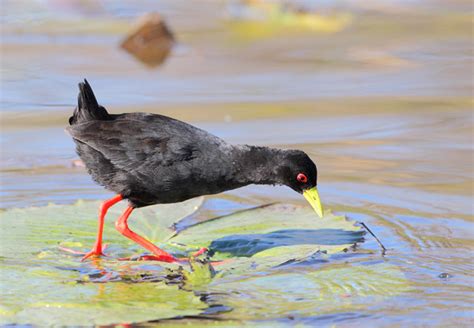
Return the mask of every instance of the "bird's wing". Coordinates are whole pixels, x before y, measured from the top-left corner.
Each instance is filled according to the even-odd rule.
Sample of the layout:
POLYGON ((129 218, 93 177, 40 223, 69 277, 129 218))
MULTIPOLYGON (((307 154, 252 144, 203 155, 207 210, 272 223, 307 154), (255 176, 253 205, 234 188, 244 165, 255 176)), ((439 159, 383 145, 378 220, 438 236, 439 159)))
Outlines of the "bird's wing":
POLYGON ((115 166, 120 169, 128 171, 136 171, 138 167, 142 170, 171 166, 177 164, 191 161, 197 158, 202 149, 197 143, 205 136, 210 145, 219 143, 220 139, 211 135, 204 131, 182 122, 158 115, 148 115, 144 114, 140 116, 135 116, 119 118, 109 121, 94 121, 68 127, 68 131, 74 139, 85 144, 99 152, 115 166))

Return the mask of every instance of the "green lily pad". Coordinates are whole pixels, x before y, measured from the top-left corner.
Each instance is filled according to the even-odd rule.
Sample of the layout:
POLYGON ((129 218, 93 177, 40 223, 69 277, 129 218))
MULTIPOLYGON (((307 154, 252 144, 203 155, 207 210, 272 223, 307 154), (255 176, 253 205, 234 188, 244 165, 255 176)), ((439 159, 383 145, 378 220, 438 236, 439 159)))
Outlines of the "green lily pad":
POLYGON ((175 234, 173 224, 191 215, 195 212, 202 206, 204 199, 203 197, 198 197, 181 203, 177 206, 176 204, 162 204, 158 206, 150 206, 135 211, 132 215, 130 221, 130 226, 132 230, 145 237, 152 242, 155 243, 163 242, 171 237, 175 234))
MULTIPOLYGON (((178 271, 179 265, 155 263, 118 261, 114 259, 117 254, 130 255, 137 251, 130 241, 115 231, 113 223, 125 208, 126 204, 120 204, 109 211, 104 231, 104 240, 112 246, 105 251, 112 257, 94 261, 79 262, 81 257, 61 251, 58 245, 84 251, 91 248, 95 239, 99 203, 79 202, 73 205, 50 205, 45 207, 8 210, 0 214, 2 247, 0 247, 2 304, 0 308, 0 324, 67 325, 101 325, 140 322, 189 315, 197 315, 208 307, 191 291, 182 290, 172 282, 183 277, 178 271)), ((141 221, 142 225, 152 225, 150 236, 166 237, 170 232, 170 222, 179 220, 196 210, 203 201, 198 199, 175 205, 172 211, 168 205, 135 211, 129 221, 141 221), (166 213, 165 219, 160 219, 162 213, 166 213)))
POLYGON ((249 257, 257 255, 262 252, 271 255, 270 249, 293 246, 295 251, 302 250, 308 254, 307 248, 301 246, 312 245, 313 252, 320 251, 333 253, 342 251, 363 240, 364 231, 353 222, 348 221, 344 216, 337 216, 326 210, 324 218, 319 219, 309 207, 304 207, 277 204, 254 209, 243 211, 217 219, 207 221, 190 227, 171 238, 171 242, 188 245, 207 247, 216 253, 214 259, 221 259, 231 257, 249 257))
POLYGON ((229 319, 254 320, 259 320, 271 318, 284 318, 291 316, 302 318, 333 313, 356 312, 367 308, 395 296, 410 290, 410 285, 401 271, 396 266, 381 262, 380 263, 359 265, 349 264, 329 265, 314 271, 304 267, 275 270, 263 274, 251 275, 245 274, 240 277, 230 276, 213 281, 207 288, 220 296, 219 302, 235 309, 229 315, 229 319))
POLYGON ((243 211, 197 224, 177 233, 173 231, 173 224, 194 213, 202 205, 203 199, 196 199, 178 204, 154 206, 134 211, 129 221, 131 228, 174 254, 184 256, 194 249, 208 246, 213 253, 210 260, 223 262, 210 264, 199 258, 188 263, 175 263, 119 261, 118 258, 143 253, 143 249, 119 234, 114 228, 114 222, 125 209, 125 202, 111 208, 107 216, 104 232, 104 241, 110 245, 105 251, 109 256, 98 260, 81 262, 81 256, 62 251, 58 246, 86 252, 95 242, 98 202, 81 202, 71 205, 51 205, 37 208, 11 209, 0 213, 2 247, 0 251, 2 299, 0 309, 0 324, 63 325, 101 325, 143 322, 176 317, 199 316, 216 304, 230 312, 220 315, 227 320, 247 320, 278 318, 294 312, 305 316, 354 309, 400 294, 409 288, 403 275, 397 267, 385 263, 369 264, 347 264, 334 262, 330 255, 343 251, 363 240, 364 232, 355 223, 326 211, 324 219, 318 219, 310 208, 286 205, 275 205, 243 211), (201 295, 210 295, 204 301, 201 295))

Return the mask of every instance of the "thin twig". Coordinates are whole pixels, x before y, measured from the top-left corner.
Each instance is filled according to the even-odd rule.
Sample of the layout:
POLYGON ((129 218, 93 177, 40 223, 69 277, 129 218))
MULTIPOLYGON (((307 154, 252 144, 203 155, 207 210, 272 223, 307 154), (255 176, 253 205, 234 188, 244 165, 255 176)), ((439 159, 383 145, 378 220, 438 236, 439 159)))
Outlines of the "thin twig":
POLYGON ((361 222, 359 222, 375 239, 382 249, 382 255, 386 255, 385 254, 387 250, 385 247, 377 237, 368 227, 365 223, 361 222))

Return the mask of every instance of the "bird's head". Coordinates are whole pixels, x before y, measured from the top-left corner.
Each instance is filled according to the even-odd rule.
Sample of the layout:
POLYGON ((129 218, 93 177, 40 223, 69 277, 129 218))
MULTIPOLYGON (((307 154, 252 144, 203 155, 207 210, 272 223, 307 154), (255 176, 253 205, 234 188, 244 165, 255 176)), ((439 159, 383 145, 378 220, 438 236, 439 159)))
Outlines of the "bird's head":
POLYGON ((277 165, 276 172, 281 183, 288 186, 299 193, 303 194, 306 199, 320 217, 323 217, 323 208, 319 196, 317 188, 317 169, 314 163, 305 152, 298 150, 286 150, 282 152, 277 165))

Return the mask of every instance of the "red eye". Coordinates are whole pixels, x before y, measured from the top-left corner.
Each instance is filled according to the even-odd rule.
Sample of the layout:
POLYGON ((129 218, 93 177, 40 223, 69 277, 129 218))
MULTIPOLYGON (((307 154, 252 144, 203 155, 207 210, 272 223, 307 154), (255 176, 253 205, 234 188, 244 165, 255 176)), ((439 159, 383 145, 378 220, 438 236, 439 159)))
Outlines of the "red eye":
POLYGON ((306 175, 302 173, 299 173, 297 176, 297 180, 302 183, 307 183, 308 179, 306 175))

